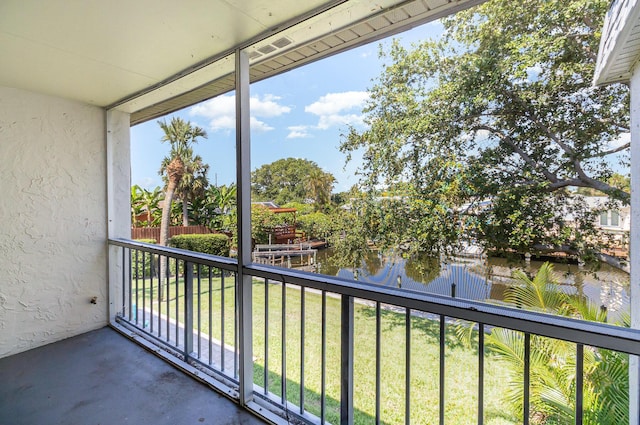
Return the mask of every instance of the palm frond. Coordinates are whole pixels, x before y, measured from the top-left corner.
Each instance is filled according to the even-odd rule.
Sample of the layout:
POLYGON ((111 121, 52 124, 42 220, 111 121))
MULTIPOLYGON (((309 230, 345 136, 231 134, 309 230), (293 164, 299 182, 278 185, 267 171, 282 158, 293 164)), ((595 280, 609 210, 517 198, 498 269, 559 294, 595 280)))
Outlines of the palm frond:
POLYGON ((553 265, 547 261, 541 266, 533 280, 522 271, 518 270, 512 274, 516 285, 506 290, 505 301, 516 305, 520 307, 542 311, 554 312, 560 310, 567 300, 567 296, 558 289, 558 282, 553 270, 553 265))
POLYGON ((465 347, 471 347, 473 337, 475 333, 474 326, 472 322, 457 320, 454 326, 454 331, 457 339, 465 345, 465 347))

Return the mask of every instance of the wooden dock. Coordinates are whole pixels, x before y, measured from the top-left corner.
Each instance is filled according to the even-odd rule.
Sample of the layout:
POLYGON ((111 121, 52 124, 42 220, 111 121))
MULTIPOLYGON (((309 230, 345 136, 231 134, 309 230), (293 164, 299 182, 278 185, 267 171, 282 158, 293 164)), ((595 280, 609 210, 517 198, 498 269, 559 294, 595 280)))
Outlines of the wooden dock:
POLYGON ((252 255, 253 262, 259 264, 265 264, 290 268, 294 267, 314 267, 317 262, 317 249, 313 248, 313 244, 306 242, 292 244, 280 244, 256 245, 252 255))

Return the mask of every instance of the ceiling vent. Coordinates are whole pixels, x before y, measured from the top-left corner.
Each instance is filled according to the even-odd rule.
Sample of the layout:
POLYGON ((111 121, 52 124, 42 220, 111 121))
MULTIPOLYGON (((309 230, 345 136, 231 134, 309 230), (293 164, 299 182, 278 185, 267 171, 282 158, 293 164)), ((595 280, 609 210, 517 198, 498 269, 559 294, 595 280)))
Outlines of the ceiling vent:
POLYGON ((272 52, 276 50, 276 47, 275 47, 271 45, 268 45, 258 48, 258 51, 264 54, 267 54, 272 52))
POLYGON ((283 37, 273 42, 272 45, 278 48, 282 48, 292 43, 292 42, 293 41, 286 37, 283 37))

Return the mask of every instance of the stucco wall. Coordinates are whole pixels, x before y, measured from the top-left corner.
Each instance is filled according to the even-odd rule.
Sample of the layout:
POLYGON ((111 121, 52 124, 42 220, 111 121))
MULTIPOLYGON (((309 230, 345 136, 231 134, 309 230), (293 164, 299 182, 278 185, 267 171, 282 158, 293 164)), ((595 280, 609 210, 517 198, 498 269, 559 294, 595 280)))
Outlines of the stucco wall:
POLYGON ((1 184, 0 221, 0 358, 107 325, 107 256, 105 112, 99 108, 62 99, 0 86, 0 180, 1 184), (97 304, 91 304, 90 299, 97 296, 97 304))

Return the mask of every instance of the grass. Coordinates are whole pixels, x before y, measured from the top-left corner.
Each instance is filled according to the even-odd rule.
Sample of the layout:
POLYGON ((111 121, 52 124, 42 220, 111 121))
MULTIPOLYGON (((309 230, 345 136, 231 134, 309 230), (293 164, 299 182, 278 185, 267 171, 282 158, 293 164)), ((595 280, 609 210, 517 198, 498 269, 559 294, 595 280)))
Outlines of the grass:
MULTIPOLYGON (((297 287, 285 287, 286 305, 284 309, 286 398, 290 403, 300 406, 301 359, 301 327, 304 322, 304 408, 311 413, 320 417, 321 369, 321 321, 322 298, 320 294, 308 290, 304 292, 305 310, 302 318, 302 291, 297 287)), ((439 320, 413 315, 411 319, 410 344, 410 413, 411 424, 437 424, 439 420, 439 320)), ((253 336, 254 382, 262 387, 264 381, 265 359, 265 343, 268 347, 269 391, 277 397, 282 397, 283 286, 279 283, 268 283, 255 278, 253 286, 253 336), (268 334, 265 339, 265 311, 268 315, 268 334), (268 310, 264 294, 268 286, 268 310)), ((404 311, 384 308, 381 312, 381 402, 380 407, 381 423, 405 423, 405 363, 406 331, 404 311)), ((476 343, 469 347, 461 345, 454 335, 453 326, 446 324, 445 421, 452 424, 477 423, 478 356, 476 343)), ((375 381, 376 359, 376 309, 362 302, 356 302, 354 309, 354 424, 375 423, 376 388, 375 381)), ((340 297, 329 294, 326 298, 326 420, 332 423, 340 423, 340 297)), ((509 414, 502 400, 507 380, 506 370, 491 354, 485 353, 484 423, 490 425, 505 425, 521 422, 509 414)), ((222 335, 222 283, 218 273, 214 274, 209 291, 208 271, 204 270, 199 299, 194 293, 194 313, 200 303, 202 333, 208 335, 210 328, 213 337, 219 340, 222 335), (209 299, 213 319, 209 321, 209 299)), ((235 299, 234 276, 224 278, 224 333, 226 345, 234 345, 234 309, 235 299)), ((175 278, 169 285, 169 315, 175 318, 176 298, 179 316, 184 312, 184 281, 179 279, 177 298, 175 278)), ((145 285, 147 309, 151 293, 148 279, 145 285)), ((142 304, 142 278, 138 287, 140 308, 142 304)), ((166 302, 161 302, 161 312, 166 315, 166 302)), ((155 280, 153 297, 157 300, 157 284, 155 280)), ((197 288, 197 279, 194 279, 194 292, 197 288)))

